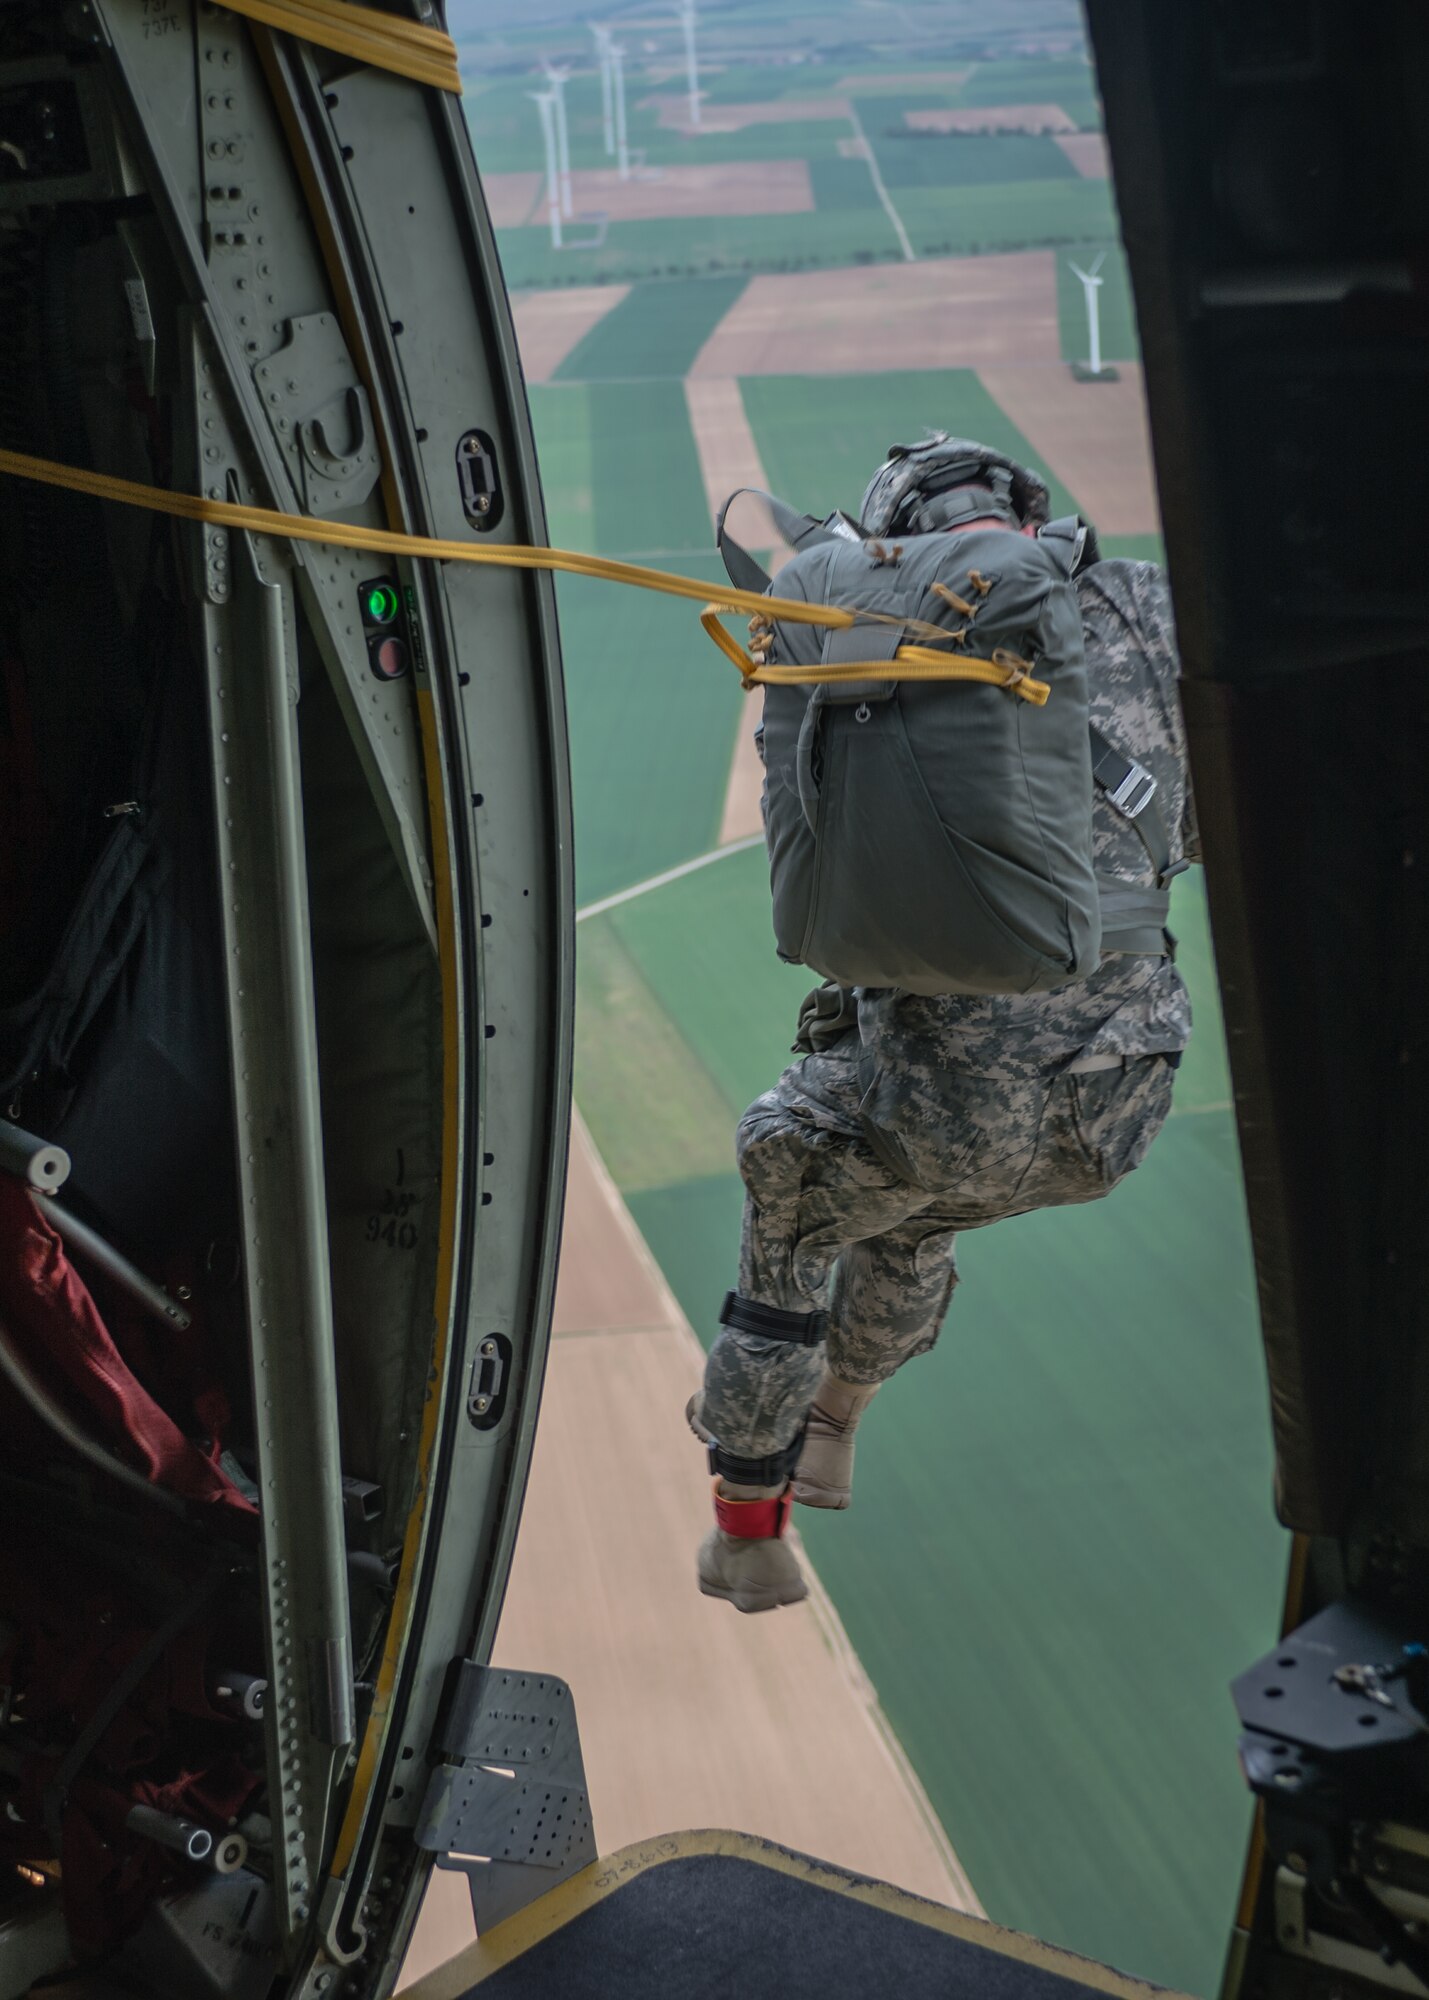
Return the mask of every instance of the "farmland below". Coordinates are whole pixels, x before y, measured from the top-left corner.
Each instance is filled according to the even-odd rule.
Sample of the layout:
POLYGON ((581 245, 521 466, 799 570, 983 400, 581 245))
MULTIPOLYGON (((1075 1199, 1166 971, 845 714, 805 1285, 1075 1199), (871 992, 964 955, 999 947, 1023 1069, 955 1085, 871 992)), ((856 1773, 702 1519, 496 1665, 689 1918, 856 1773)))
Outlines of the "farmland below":
MULTIPOLYGON (((592 37, 573 7, 527 22, 493 0, 454 0, 469 119, 522 342, 553 542, 718 581, 711 512, 735 486, 765 487, 815 514, 856 507, 887 447, 935 427, 990 442, 1040 469, 1059 509, 1098 521, 1107 555, 1161 559, 1133 309, 1080 15, 1063 0, 899 9, 783 0, 702 14, 700 124, 693 124, 678 33, 668 16, 623 19, 630 174, 608 153, 592 37), (537 92, 547 60, 565 68, 573 210, 554 246, 537 92), (1095 292, 1102 374, 1089 376, 1088 287, 1095 292)), ((1200 879, 1181 879, 1173 919, 1197 1020, 1171 1120, 1143 1170, 1105 1204, 1018 1219, 959 1244, 963 1278, 942 1344, 887 1388, 860 1434, 858 1503, 848 1514, 801 1521, 804 1541, 907 1757, 991 1917, 1196 1995, 1215 1991, 1249 1824, 1225 1683, 1272 1640, 1286 1547, 1272 1514, 1269 1427, 1216 979, 1200 879)), ((707 1343, 734 1270, 741 1202, 732 1137, 739 1111, 781 1071, 808 975, 775 958, 748 745, 756 712, 686 603, 570 578, 558 587, 573 755, 579 904, 576 1099, 602 1161, 695 1331, 707 1343)))

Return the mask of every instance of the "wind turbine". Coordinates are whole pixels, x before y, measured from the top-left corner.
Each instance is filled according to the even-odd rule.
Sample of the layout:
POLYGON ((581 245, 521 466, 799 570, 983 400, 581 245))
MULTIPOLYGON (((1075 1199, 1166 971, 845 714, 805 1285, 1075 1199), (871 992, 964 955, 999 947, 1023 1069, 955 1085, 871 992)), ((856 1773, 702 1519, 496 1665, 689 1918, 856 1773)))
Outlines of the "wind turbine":
POLYGON ((1099 289, 1104 281, 1098 274, 1107 253, 1101 251, 1087 272, 1071 261, 1070 267, 1083 285, 1089 327, 1089 347, 1088 372, 1093 376, 1099 376, 1104 371, 1102 366, 1099 315, 1099 289))
POLYGON ((528 93, 540 112, 545 147, 549 217, 552 247, 558 250, 562 248, 560 183, 555 123, 556 94, 554 90, 528 93))
POLYGON ((623 49, 612 39, 610 43, 610 58, 614 91, 615 130, 618 177, 623 181, 630 178, 630 168, 627 138, 625 89, 623 65, 623 49))
POLYGON ((596 43, 601 78, 603 131, 604 149, 607 156, 613 156, 616 150, 613 115, 611 29, 607 26, 591 23, 591 31, 596 43))
POLYGON ((696 23, 695 0, 680 0, 679 17, 684 36, 689 97, 689 120, 692 128, 700 127, 700 99, 696 47, 696 23))
POLYGON ((573 216, 568 128, 564 96, 564 87, 570 73, 546 63, 544 69, 553 100, 555 132, 559 172, 560 203, 562 213, 567 220, 573 216))

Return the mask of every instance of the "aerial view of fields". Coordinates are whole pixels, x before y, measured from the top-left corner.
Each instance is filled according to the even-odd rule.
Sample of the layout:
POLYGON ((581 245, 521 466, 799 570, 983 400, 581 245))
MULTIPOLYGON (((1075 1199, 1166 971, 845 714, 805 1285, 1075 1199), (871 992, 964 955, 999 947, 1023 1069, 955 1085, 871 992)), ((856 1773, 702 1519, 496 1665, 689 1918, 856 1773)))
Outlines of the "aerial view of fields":
MULTIPOLYGON (((991 442, 1043 469, 1058 505, 1096 521, 1107 553, 1160 558, 1135 330, 1092 70, 1071 0, 892 5, 870 0, 793 0, 700 6, 694 98, 677 8, 450 0, 471 131, 510 289, 538 440, 552 542, 716 580, 712 511, 737 486, 765 487, 813 513, 852 509, 888 445, 936 427, 991 442), (593 22, 614 36, 623 100, 608 121, 593 22)), ((1171 1119, 1145 1167, 1107 1203, 1020 1219, 961 1242, 962 1284, 940 1347, 889 1385, 860 1432, 857 1500, 845 1516, 796 1510, 805 1548, 896 1743, 988 1915, 1195 1995, 1214 1991, 1250 1823, 1226 1682, 1272 1640, 1287 1551, 1272 1513, 1269 1431, 1233 1118, 1203 893, 1197 874, 1178 881, 1173 921, 1197 1016, 1171 1119)), ((685 603, 569 578, 559 588, 574 767, 579 918, 577 1104, 596 1157, 696 1335, 707 1344, 734 1268, 741 1195, 731 1144, 738 1114, 784 1065, 807 975, 774 957, 751 736, 758 712, 685 603)), ((770 550, 768 518, 744 501, 744 540, 770 550)), ((700 1452, 681 1436, 690 1490, 703 1492, 700 1452)), ((650 1415, 663 1433, 681 1430, 679 1403, 650 1415)), ((713 1608, 732 1628, 779 1624, 713 1608)))

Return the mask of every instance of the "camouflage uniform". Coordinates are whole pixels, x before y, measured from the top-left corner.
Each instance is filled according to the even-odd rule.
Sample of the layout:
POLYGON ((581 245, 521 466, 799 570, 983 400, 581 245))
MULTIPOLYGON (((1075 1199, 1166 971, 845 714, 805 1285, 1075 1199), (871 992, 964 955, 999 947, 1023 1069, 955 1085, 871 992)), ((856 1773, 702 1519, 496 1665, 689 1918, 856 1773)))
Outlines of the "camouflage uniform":
MULTIPOLYGON (((895 990, 821 991, 806 1004, 799 1045, 812 1050, 746 1111, 736 1141, 746 1195, 738 1290, 741 1298, 795 1312, 828 1311, 827 1346, 803 1347, 726 1325, 708 1355, 700 1419, 728 1453, 752 1460, 785 1450, 799 1434, 825 1365, 846 1382, 875 1383, 933 1345, 956 1282, 956 1232, 1036 1209, 1098 1199, 1141 1162, 1169 1110, 1174 1063, 1190 1036, 1189 994, 1169 957, 1110 955, 1089 978, 1048 994, 998 997, 916 996, 895 990), (1125 1060, 1080 1074, 1072 1067, 1094 1057, 1125 1060)), ((1113 746, 1153 771, 1174 860, 1198 858, 1169 597, 1163 573, 1151 564, 1106 560, 1079 577, 1093 722, 1113 746)), ((1149 888, 1153 871, 1136 827, 1097 794, 1093 841, 1098 872, 1149 888)))

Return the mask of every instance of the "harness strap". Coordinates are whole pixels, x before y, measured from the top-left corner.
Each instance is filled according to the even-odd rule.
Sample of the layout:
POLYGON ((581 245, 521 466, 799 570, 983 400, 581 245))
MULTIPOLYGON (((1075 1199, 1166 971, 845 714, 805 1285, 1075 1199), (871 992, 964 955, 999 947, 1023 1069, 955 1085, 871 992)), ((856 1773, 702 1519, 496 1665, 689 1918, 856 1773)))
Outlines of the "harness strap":
POLYGON ((1133 824, 1147 852, 1159 889, 1164 889, 1171 879, 1189 866, 1184 860, 1174 863, 1171 859, 1171 840, 1156 799, 1157 781, 1149 770, 1122 754, 1093 726, 1089 728, 1094 780, 1114 809, 1133 824))
POLYGON ((828 1314, 821 1310, 801 1312, 771 1306, 745 1298, 734 1291, 726 1292, 719 1318, 720 1325, 766 1338, 806 1347, 817 1346, 825 1339, 828 1314))
POLYGON ((821 523, 760 488, 743 487, 730 494, 721 507, 716 520, 716 544, 731 581, 744 590, 766 591, 771 588, 771 577, 748 551, 727 532, 725 523, 728 512, 734 501, 748 492, 765 501, 782 539, 796 552, 833 540, 863 540, 851 522, 840 514, 821 523))
POLYGON ((1037 532, 1037 540, 1064 545, 1070 573, 1074 576, 1102 560, 1096 528, 1079 515, 1061 516, 1041 526, 1037 532))
POLYGON ((1170 956, 1171 949, 1166 928, 1170 906, 1170 890, 1127 883, 1099 873, 1096 878, 1102 917, 1102 950, 1142 956, 1170 956))

